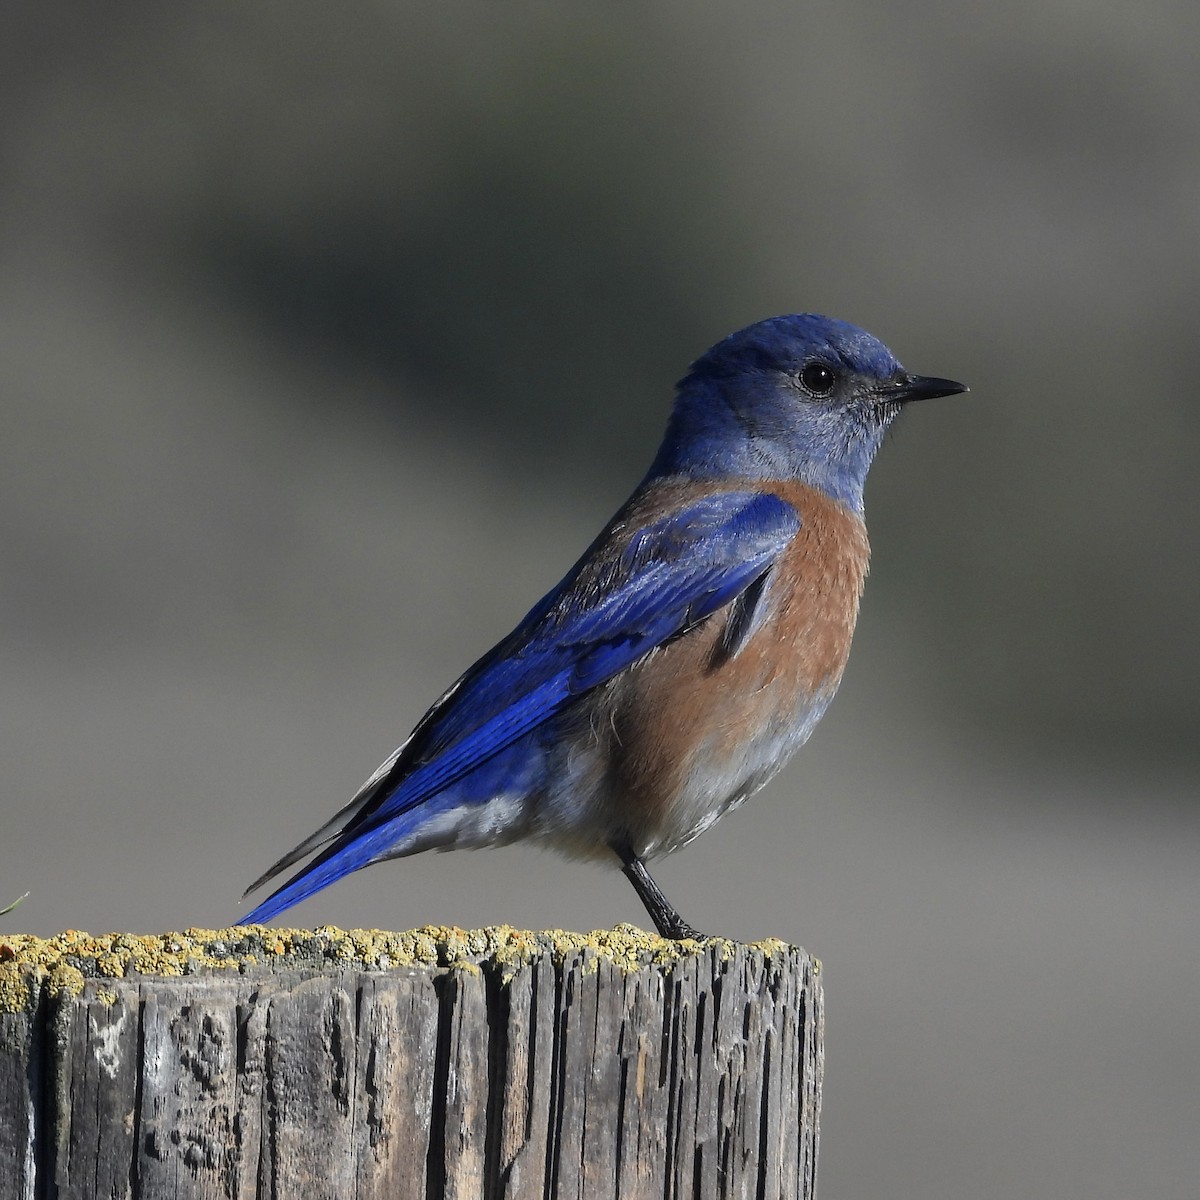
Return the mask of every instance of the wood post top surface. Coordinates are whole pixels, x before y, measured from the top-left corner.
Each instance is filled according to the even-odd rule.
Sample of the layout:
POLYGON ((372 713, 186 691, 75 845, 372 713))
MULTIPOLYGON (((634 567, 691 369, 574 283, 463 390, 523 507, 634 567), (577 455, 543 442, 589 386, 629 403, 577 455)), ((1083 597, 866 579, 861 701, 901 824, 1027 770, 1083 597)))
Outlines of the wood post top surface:
MULTIPOLYGON (((669 970, 683 960, 707 953, 724 960, 746 951, 765 960, 808 960, 807 952, 774 938, 745 945, 722 938, 674 942, 626 923, 582 934, 563 930, 528 931, 502 925, 467 931, 453 926, 426 926, 406 931, 344 930, 329 925, 308 930, 247 926, 151 934, 115 933, 95 935, 71 929, 50 938, 0 933, 0 1012, 18 1012, 36 1003, 38 994, 77 994, 87 980, 120 979, 130 976, 175 977, 229 972, 244 975, 303 970, 317 972, 333 969, 384 971, 400 968, 495 970, 505 979, 533 961, 548 959, 559 963, 582 955, 632 971, 650 968, 669 970)), ((811 970, 819 972, 819 962, 811 959, 811 970)))

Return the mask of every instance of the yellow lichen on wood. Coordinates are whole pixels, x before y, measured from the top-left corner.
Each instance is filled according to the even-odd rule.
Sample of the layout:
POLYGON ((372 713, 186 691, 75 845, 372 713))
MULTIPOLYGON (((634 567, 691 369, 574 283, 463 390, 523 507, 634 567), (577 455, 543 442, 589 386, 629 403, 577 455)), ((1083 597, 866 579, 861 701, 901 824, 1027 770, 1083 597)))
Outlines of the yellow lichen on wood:
MULTIPOLYGON (((724 940, 674 942, 627 924, 580 934, 563 930, 528 931, 502 925, 470 930, 449 926, 427 926, 402 932, 324 927, 311 930, 250 926, 141 935, 122 933, 94 935, 71 929, 49 939, 19 934, 0 935, 0 1011, 15 1012, 32 1004, 43 980, 51 995, 78 993, 86 978, 121 978, 131 974, 172 977, 215 971, 245 972, 261 963, 327 964, 369 970, 385 970, 400 966, 494 966, 505 981, 530 962, 546 957, 559 964, 577 953, 631 972, 646 966, 666 968, 702 949, 716 948, 723 961, 732 955, 737 944, 724 940)), ((753 944, 767 958, 790 951, 788 944, 772 939, 753 944)))

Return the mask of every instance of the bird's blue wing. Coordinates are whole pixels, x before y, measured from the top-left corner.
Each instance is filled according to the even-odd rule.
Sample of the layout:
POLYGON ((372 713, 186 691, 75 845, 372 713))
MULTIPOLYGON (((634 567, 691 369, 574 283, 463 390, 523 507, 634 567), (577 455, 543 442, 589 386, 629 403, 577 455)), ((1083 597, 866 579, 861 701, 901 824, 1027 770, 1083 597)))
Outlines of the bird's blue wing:
POLYGON ((652 650, 730 602, 765 572, 800 527, 794 507, 770 493, 719 493, 657 521, 584 561, 560 587, 531 613, 514 634, 469 672, 424 725, 411 770, 372 815, 384 820, 445 787, 560 710, 564 704, 614 676, 652 650))
MULTIPOLYGON (((263 919, 380 855, 379 839, 368 835, 447 788, 581 696, 737 598, 761 577, 800 528, 800 518, 791 504, 768 492, 723 492, 707 496, 631 532, 620 516, 557 588, 537 604, 515 631, 470 669, 425 716, 394 761, 368 785, 371 794, 344 811, 348 818, 329 848, 246 918, 246 922, 263 919), (320 866, 319 877, 305 878, 320 866)), ((294 851, 258 882, 264 882, 303 855, 294 851)), ((316 835, 303 845, 310 851, 322 843, 316 835)))

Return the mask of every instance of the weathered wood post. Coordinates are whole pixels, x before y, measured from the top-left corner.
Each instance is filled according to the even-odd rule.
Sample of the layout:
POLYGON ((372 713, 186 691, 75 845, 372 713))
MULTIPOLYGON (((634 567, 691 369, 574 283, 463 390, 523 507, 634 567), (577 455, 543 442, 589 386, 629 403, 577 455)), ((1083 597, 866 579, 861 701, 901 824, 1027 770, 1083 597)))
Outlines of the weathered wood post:
POLYGON ((236 929, 155 936, 64 934, 50 941, 0 934, 0 1200, 198 1197, 263 1198, 421 1197, 475 1200, 563 1197, 812 1198, 814 1191, 821 1075, 821 996, 817 964, 802 951, 779 942, 674 944, 625 926, 588 935, 428 928, 405 933, 236 929))

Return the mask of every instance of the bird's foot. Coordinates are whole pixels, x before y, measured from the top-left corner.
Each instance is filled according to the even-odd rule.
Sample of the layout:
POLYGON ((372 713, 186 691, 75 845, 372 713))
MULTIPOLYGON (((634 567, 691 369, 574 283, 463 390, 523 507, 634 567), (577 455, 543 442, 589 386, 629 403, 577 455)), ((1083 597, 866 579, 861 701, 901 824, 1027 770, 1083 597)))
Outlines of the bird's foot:
POLYGON ((614 842, 612 847, 622 862, 623 872, 633 885, 660 935, 666 939, 678 941, 686 940, 707 941, 709 936, 696 930, 685 921, 670 903, 650 875, 640 857, 635 854, 627 842, 614 842))
POLYGON ((710 936, 695 929, 683 920, 673 909, 667 918, 663 919, 651 913, 660 936, 666 939, 678 941, 691 940, 703 942, 709 940, 710 936))

